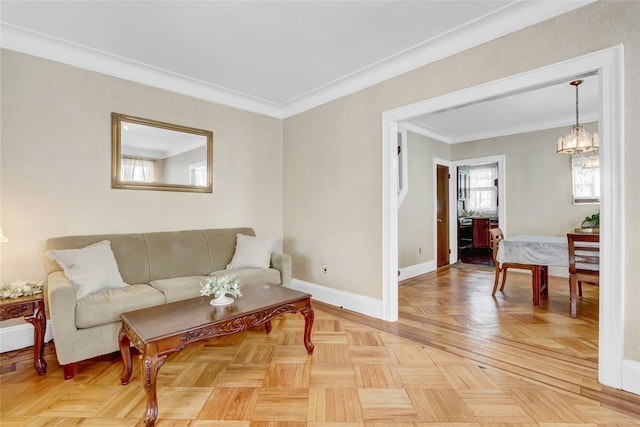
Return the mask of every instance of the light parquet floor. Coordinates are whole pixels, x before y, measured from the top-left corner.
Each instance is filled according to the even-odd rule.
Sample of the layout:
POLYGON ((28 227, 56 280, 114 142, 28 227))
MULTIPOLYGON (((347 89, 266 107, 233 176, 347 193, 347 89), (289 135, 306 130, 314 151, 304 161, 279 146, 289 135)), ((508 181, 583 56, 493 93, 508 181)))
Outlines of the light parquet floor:
MULTIPOLYGON (((383 322, 318 302, 313 333, 314 355, 307 356, 302 340, 303 316, 287 314, 273 321, 273 332, 267 336, 262 328, 231 336, 197 343, 170 357, 158 375, 159 417, 156 426, 303 427, 414 427, 437 426, 466 427, 587 427, 640 426, 640 397, 601 386, 597 383, 597 291, 588 286, 578 308, 579 319, 570 319, 565 280, 552 279, 550 295, 539 308, 532 307, 529 277, 511 273, 504 293, 490 298, 494 272, 452 268, 403 282, 399 290, 400 320, 394 323, 383 322)), ((119 385, 120 357, 102 358, 78 364, 76 378, 64 382, 62 370, 57 364, 52 343, 46 345, 48 373, 40 378, 32 368, 29 349, 0 356, 0 426, 139 426, 145 402, 137 363, 129 386, 119 385)))

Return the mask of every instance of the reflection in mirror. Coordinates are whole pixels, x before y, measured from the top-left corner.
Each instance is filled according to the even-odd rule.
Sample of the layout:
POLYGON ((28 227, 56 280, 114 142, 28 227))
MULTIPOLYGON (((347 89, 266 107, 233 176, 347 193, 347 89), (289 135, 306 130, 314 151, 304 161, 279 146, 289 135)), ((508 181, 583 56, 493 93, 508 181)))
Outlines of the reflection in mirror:
POLYGON ((205 192, 212 192, 212 148, 213 132, 115 113, 112 113, 112 188, 205 192))

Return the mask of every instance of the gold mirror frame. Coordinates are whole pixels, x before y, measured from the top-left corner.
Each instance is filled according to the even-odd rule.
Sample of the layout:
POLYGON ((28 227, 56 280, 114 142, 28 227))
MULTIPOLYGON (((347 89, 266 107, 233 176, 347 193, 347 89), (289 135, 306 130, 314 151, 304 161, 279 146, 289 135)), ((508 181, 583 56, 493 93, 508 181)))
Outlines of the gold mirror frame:
POLYGON ((212 193, 212 175, 213 132, 199 129, 131 116, 113 112, 112 117, 112 164, 111 187, 117 189, 132 189, 189 192, 212 193), (149 182, 141 182, 133 180, 126 180, 122 178, 123 142, 122 130, 127 128, 127 124, 153 128, 154 132, 159 129, 192 135, 206 138, 206 185, 197 185, 167 182, 156 180, 149 182))

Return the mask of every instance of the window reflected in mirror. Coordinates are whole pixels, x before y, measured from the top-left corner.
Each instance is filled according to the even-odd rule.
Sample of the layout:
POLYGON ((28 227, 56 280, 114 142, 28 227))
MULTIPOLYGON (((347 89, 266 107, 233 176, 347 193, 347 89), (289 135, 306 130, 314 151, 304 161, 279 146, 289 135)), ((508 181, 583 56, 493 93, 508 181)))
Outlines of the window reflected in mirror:
POLYGON ((116 113, 112 113, 112 188, 140 189, 174 191, 212 192, 212 149, 213 133, 209 131, 116 113))

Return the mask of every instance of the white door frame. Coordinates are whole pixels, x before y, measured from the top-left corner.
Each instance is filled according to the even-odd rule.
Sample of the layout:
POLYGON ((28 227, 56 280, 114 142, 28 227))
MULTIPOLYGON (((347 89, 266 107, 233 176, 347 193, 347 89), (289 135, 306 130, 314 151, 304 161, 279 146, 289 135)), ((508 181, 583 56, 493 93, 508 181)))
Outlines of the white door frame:
POLYGON ((625 195, 624 162, 624 72, 623 46, 614 47, 480 85, 384 112, 382 116, 382 275, 382 314, 384 320, 398 321, 398 267, 397 165, 396 138, 398 123, 416 116, 519 91, 541 87, 590 72, 597 71, 599 77, 600 97, 599 132, 603 143, 600 149, 601 169, 601 268, 601 281, 607 285, 600 287, 599 348, 599 382, 610 387, 623 388, 622 375, 624 352, 624 314, 625 246, 624 199, 625 195))
MULTIPOLYGON (((507 235, 506 218, 506 191, 507 183, 505 179, 506 159, 506 155, 496 155, 478 158, 474 158, 452 161, 451 163, 456 170, 458 166, 483 164, 490 163, 498 163, 498 175, 499 179, 498 192, 498 225, 507 235)), ((458 260, 457 255, 457 206, 457 197, 455 194, 449 207, 454 210, 453 212, 452 229, 451 234, 455 236, 455 252, 452 247, 452 264, 458 260)), ((457 173, 453 174, 456 178, 454 186, 457 188, 457 173)))

